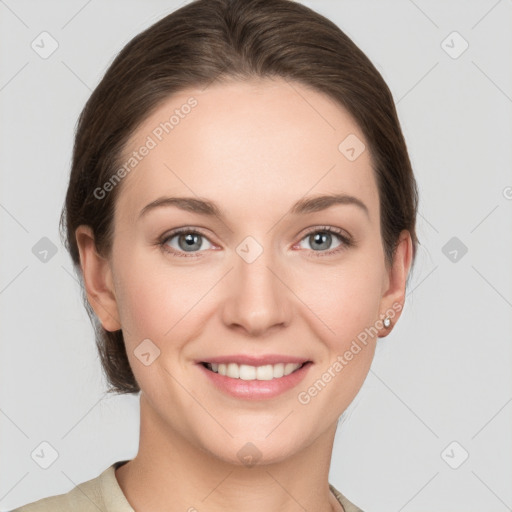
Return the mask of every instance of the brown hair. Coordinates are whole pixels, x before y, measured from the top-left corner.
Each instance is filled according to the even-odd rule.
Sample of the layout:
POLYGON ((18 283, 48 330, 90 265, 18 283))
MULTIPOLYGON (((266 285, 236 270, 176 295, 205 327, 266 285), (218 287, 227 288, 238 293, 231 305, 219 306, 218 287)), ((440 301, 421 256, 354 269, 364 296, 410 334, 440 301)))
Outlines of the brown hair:
POLYGON ((83 284, 75 230, 84 223, 92 228, 98 253, 107 257, 111 251, 114 207, 120 186, 114 188, 100 200, 94 192, 112 177, 121 164, 120 159, 127 142, 140 124, 172 94, 189 87, 205 86, 217 79, 283 78, 303 84, 329 96, 348 110, 360 127, 368 143, 379 192, 382 238, 387 264, 391 264, 400 232, 407 229, 412 236, 414 258, 418 242, 415 230, 418 196, 416 184, 391 93, 382 77, 367 57, 334 23, 303 5, 290 0, 195 0, 165 17, 132 39, 117 56, 86 103, 77 124, 69 184, 60 222, 65 245, 70 254, 81 282, 84 304, 95 327, 97 344, 102 364, 113 392, 136 393, 139 388, 128 362, 122 331, 108 332, 102 327, 88 302, 83 284))

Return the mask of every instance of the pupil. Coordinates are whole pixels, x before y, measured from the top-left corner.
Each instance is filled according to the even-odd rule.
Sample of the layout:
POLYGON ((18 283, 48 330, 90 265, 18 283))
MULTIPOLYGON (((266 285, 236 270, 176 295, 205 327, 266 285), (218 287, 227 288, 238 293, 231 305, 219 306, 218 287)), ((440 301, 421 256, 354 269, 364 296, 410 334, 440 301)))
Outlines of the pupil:
POLYGON ((331 236, 329 233, 323 233, 318 233, 314 235, 315 244, 316 242, 320 243, 320 245, 325 245, 321 248, 327 249, 330 244, 325 242, 330 242, 331 236))
POLYGON ((197 242, 198 239, 200 235, 190 233, 179 238, 181 240, 185 239, 185 247, 181 247, 186 250, 193 248, 198 249, 199 249, 201 244, 197 242), (198 247, 194 247, 195 244, 198 247))

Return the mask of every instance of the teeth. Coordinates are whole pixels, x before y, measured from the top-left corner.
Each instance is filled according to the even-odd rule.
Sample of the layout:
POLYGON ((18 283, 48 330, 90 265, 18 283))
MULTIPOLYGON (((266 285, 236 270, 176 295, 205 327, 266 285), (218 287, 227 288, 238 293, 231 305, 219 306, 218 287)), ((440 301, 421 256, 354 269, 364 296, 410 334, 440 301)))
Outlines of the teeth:
POLYGON ((226 365, 219 365, 226 367, 222 369, 224 372, 223 374, 228 376, 232 378, 239 378, 240 376, 240 369, 237 364, 233 363, 230 363, 226 365))
POLYGON ((239 365, 236 363, 222 363, 218 364, 214 363, 207 363, 207 367, 213 371, 221 375, 236 379, 247 380, 271 380, 275 378, 280 378, 288 375, 302 366, 302 364, 288 363, 280 363, 273 365, 266 365, 257 367, 243 364, 239 365))
POLYGON ((239 378, 242 380, 255 380, 257 371, 256 367, 247 365, 238 365, 233 362, 230 366, 238 367, 238 376, 234 373, 228 374, 227 372, 223 375, 233 378, 239 378))

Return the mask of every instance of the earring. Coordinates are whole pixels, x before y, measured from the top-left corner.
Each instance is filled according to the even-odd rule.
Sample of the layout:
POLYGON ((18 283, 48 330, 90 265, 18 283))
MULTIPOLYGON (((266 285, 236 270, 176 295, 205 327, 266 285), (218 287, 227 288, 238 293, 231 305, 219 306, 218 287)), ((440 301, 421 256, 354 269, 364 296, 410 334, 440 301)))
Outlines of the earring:
POLYGON ((391 321, 389 317, 385 317, 383 321, 383 323, 384 327, 389 328, 391 324, 391 321))

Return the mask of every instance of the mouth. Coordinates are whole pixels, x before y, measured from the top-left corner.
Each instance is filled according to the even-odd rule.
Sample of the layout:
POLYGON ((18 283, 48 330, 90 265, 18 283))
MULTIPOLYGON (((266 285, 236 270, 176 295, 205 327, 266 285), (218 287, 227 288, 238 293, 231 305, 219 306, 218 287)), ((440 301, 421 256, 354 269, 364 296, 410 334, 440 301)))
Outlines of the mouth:
MULTIPOLYGON (((197 366, 210 383, 223 394, 241 400, 268 400, 285 394, 298 386, 305 378, 314 362, 301 357, 275 354, 257 355, 239 354, 210 357, 206 360, 196 360, 197 366)), ((291 400, 293 395, 288 395, 291 400)))
POLYGON ((285 362, 273 364, 267 364, 259 366, 254 366, 246 364, 240 364, 233 362, 218 363, 208 362, 200 362, 206 369, 212 372, 232 379, 236 379, 248 381, 255 381, 253 380, 266 381, 280 379, 298 371, 306 365, 312 364, 312 361, 305 361, 301 363, 285 362))

